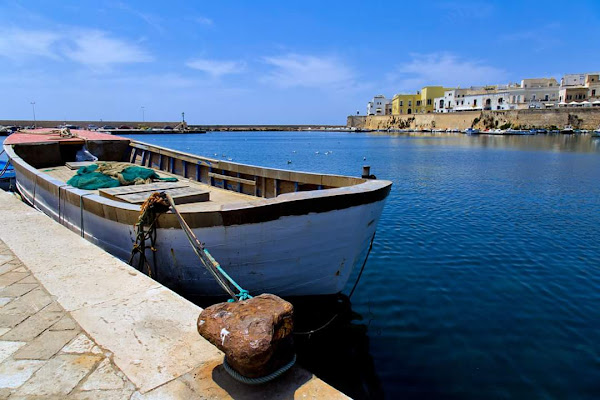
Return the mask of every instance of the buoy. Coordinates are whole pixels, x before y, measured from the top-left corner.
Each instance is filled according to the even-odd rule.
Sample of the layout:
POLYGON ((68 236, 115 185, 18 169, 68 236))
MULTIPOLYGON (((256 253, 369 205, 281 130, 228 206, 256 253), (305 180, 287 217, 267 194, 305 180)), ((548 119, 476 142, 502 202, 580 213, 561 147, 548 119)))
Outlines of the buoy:
POLYGON ((366 157, 363 157, 363 161, 366 161, 366 157))

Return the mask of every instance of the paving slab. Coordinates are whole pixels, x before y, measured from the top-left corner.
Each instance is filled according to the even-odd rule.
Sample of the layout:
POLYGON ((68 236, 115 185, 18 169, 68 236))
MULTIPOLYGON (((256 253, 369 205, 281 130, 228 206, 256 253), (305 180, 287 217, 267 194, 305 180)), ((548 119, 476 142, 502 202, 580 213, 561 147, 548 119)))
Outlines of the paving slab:
POLYGON ((40 285, 36 283, 31 284, 21 283, 16 283, 11 285, 0 290, 0 297, 19 297, 31 291, 40 285))
POLYGON ((8 360, 0 364, 0 388, 17 388, 23 384, 39 369, 44 365, 45 361, 37 360, 8 360))
POLYGON ((43 365, 26 383, 21 386, 15 394, 17 396, 67 396, 79 383, 100 361, 102 357, 93 355, 69 355, 65 354, 54 358, 43 365))
POLYGON ((76 336, 78 332, 73 330, 69 331, 46 331, 42 334, 17 351, 12 357, 16 359, 29 359, 48 360, 64 347, 69 342, 76 336))
POLYGON ((78 326, 74 320, 69 316, 65 315, 57 322, 48 329, 52 331, 67 330, 73 330, 78 328, 78 326))
POLYGON ((19 281, 25 278, 30 275, 28 272, 15 272, 14 270, 10 270, 12 271, 0 275, 0 288, 3 288, 19 281))
MULTIPOLYGON (((77 392, 72 394, 67 398, 70 400, 117 400, 130 399, 134 389, 123 389, 119 390, 105 390, 83 391, 77 392)), ((195 397, 191 397, 187 399, 192 399, 195 397)))
POLYGON ((185 300, 164 287, 160 287, 122 299, 115 300, 94 306, 74 311, 72 315, 86 331, 100 346, 114 353, 114 362, 142 392, 148 391, 188 372, 201 363, 211 360, 222 360, 223 354, 215 347, 199 336, 195 327, 199 309, 195 306, 190 307, 185 300))
POLYGON ((8 341, 0 340, 0 362, 2 362, 13 354, 26 344, 26 342, 14 341, 8 341))
POLYGON ((109 359, 105 358, 98 366, 94 372, 88 377, 80 388, 80 390, 85 391, 108 390, 121 390, 126 388, 127 381, 118 370, 114 368, 109 359))
POLYGON ((0 328, 12 328, 28 318, 31 315, 27 313, 22 313, 20 314, 0 314, 0 328))
POLYGON ((37 288, 16 299, 0 309, 0 315, 11 314, 31 314, 36 313, 52 302, 52 298, 41 288, 37 288))
POLYGON ((64 313, 60 312, 48 312, 40 311, 27 319, 18 325, 2 337, 2 340, 15 340, 28 341, 32 340, 51 326, 56 322, 61 319, 64 313))
POLYGON ((102 354, 102 352, 98 346, 84 334, 80 334, 72 341, 60 350, 64 353, 72 353, 83 354, 87 353, 98 354, 102 354))
POLYGON ((18 325, 22 322, 29 318, 29 314, 0 314, 0 328, 7 328, 11 329, 18 325))

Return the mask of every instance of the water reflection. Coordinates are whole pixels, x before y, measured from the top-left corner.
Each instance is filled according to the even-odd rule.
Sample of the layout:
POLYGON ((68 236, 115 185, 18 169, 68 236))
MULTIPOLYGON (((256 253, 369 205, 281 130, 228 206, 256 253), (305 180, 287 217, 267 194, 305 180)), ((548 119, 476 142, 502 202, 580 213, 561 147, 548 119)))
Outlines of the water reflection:
POLYGON ((368 132, 367 136, 383 136, 414 139, 416 144, 436 146, 452 146, 499 149, 507 149, 530 150, 564 152, 595 153, 600 152, 600 138, 585 134, 557 134, 535 135, 494 135, 482 134, 473 136, 469 136, 459 133, 440 133, 418 132, 403 133, 385 132, 368 132))

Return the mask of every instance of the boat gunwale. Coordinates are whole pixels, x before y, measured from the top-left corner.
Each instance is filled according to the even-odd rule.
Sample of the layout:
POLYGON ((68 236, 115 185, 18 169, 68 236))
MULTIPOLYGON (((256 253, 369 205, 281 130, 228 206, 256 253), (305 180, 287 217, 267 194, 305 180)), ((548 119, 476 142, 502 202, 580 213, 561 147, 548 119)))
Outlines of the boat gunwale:
MULTIPOLYGON (((208 202, 203 209, 182 211, 192 228, 238 225, 266 222, 286 216, 333 211, 383 200, 387 197, 391 189, 392 182, 384 180, 365 180, 365 182, 354 185, 318 190, 287 193, 271 198, 258 197, 252 200, 211 206, 208 202)), ((17 173, 27 171, 26 175, 34 175, 34 185, 56 194, 72 205, 79 207, 83 204, 84 210, 104 218, 132 225, 136 223, 139 216, 140 205, 126 203, 112 200, 91 192, 73 187, 33 167, 15 153, 11 144, 3 146, 17 173), (105 210, 106 206, 113 210, 105 210)), ((160 226, 164 228, 178 228, 179 224, 173 214, 170 212, 160 217, 160 226)))

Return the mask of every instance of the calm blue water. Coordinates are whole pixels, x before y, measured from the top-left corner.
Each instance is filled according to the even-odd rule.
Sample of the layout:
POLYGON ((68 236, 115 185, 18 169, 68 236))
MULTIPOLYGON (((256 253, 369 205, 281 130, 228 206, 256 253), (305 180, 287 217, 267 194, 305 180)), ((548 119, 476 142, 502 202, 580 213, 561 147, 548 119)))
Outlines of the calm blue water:
POLYGON ((137 139, 198 154, 245 163, 308 171, 359 175, 363 164, 369 164, 377 177, 395 182, 379 225, 375 244, 364 274, 352 300, 352 322, 315 343, 320 355, 307 357, 305 363, 327 381, 356 397, 387 398, 598 398, 600 394, 600 180, 600 141, 586 136, 470 137, 462 135, 413 136, 380 134, 305 132, 223 133, 201 135, 137 136, 137 139), (339 349, 340 343, 350 350, 339 349))
POLYGON ((327 381, 356 398, 465 398, 469 399, 540 398, 598 398, 600 394, 600 168, 600 141, 586 136, 474 137, 459 135, 418 136, 351 133, 298 132, 232 133, 221 132, 202 135, 143 135, 136 139, 206 156, 271 167, 318 172, 360 175, 362 164, 369 164, 377 177, 395 182, 379 225, 375 244, 361 281, 351 301, 353 309, 348 321, 310 339, 309 344, 318 351, 300 358, 303 364, 327 381))

